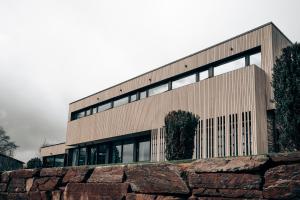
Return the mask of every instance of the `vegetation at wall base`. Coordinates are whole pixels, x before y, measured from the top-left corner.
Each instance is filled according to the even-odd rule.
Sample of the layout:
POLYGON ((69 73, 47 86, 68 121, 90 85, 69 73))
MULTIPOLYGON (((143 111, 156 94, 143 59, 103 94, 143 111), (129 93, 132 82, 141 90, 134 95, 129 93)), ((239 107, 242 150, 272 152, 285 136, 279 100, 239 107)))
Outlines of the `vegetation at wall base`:
POLYGON ((27 168, 30 169, 39 168, 43 167, 42 161, 37 157, 30 159, 27 163, 27 168))
POLYGON ((276 137, 278 140, 280 151, 291 151, 300 150, 300 44, 296 43, 283 49, 282 54, 278 59, 277 57, 275 64, 273 74, 273 79, 272 84, 274 88, 274 98, 276 106, 275 114, 276 132, 276 137))
POLYGON ((166 147, 166 160, 176 160, 191 159, 193 155, 194 145, 194 140, 195 132, 199 119, 199 117, 190 112, 179 110, 177 111, 173 111, 167 114, 165 118, 165 123, 166 133, 165 137, 166 147))

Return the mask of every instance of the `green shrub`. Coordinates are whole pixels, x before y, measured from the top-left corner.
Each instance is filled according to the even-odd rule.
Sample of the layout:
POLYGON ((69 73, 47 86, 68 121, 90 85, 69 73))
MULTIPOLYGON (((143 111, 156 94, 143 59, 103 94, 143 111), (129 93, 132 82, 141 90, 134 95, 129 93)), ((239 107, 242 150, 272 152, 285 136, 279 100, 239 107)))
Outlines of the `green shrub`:
POLYGON ((275 137, 277 138, 279 145, 281 151, 289 151, 300 150, 300 44, 295 43, 294 45, 287 47, 283 49, 282 54, 276 61, 273 71, 273 77, 272 84, 274 88, 274 98, 276 106, 275 114, 276 130, 277 131, 275 137))
POLYGON ((37 168, 41 168, 42 166, 42 161, 37 157, 30 159, 27 163, 27 168, 30 169, 37 168))
POLYGON ((194 141, 195 131, 198 123, 199 117, 190 112, 178 110, 179 111, 173 111, 167 114, 165 118, 165 122, 166 134, 165 138, 166 146, 166 160, 172 160, 191 159, 193 155, 194 145, 194 141))

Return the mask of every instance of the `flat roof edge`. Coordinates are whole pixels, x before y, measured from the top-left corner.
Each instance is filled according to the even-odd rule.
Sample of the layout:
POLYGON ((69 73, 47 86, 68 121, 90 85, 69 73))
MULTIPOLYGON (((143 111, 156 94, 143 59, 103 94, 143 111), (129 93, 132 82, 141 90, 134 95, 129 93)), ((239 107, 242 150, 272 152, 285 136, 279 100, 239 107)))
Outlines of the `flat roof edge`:
POLYGON ((282 32, 273 22, 269 22, 262 25, 250 30, 243 33, 237 35, 226 40, 213 45, 201 50, 196 52, 189 55, 176 60, 162 66, 156 68, 152 70, 146 72, 140 75, 134 77, 122 82, 99 91, 92 94, 79 99, 68 104, 70 105, 85 99, 95 95, 97 94, 113 88, 127 82, 152 72, 167 66, 195 55, 199 53, 207 50, 229 41, 237 38, 241 36, 257 30, 267 26, 270 25, 274 26, 288 41, 292 43, 282 32))
POLYGON ((66 142, 62 142, 60 143, 54 144, 42 146, 41 148, 45 148, 58 145, 66 144, 66 142))

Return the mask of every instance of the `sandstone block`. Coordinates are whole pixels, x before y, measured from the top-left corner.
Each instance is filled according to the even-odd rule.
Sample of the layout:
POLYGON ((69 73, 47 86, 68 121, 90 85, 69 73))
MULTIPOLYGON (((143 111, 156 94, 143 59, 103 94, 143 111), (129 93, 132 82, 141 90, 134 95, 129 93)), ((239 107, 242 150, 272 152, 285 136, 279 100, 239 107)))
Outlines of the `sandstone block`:
POLYGON ((273 162, 278 163, 284 163, 299 162, 300 164, 300 151, 298 151, 296 152, 280 153, 278 153, 270 154, 270 158, 273 162))
POLYGON ((28 178, 30 179, 26 179, 26 191, 29 192, 30 191, 33 184, 34 179, 32 178, 28 178))
POLYGON ((57 168, 45 168, 41 169, 40 174, 41 177, 49 176, 50 177, 54 176, 59 177, 61 177, 65 175, 68 169, 66 168, 59 167, 57 168))
POLYGON ((196 161, 187 166, 187 167, 186 171, 191 172, 201 173, 204 172, 228 172, 249 171, 255 171, 259 170, 262 166, 266 164, 269 159, 267 156, 263 155, 259 155, 257 156, 244 157, 222 158, 217 158, 201 160, 196 161))
POLYGON ((31 188, 31 191, 51 191, 55 189, 58 184, 60 180, 60 178, 58 177, 44 177, 40 178, 36 178, 33 182, 33 184, 31 188))
POLYGON ((26 187, 25 180, 24 178, 12 178, 10 182, 9 183, 7 191, 10 192, 24 192, 26 191, 26 187))
POLYGON ((79 199, 90 199, 105 200, 109 199, 120 200, 124 199, 127 193, 129 186, 129 184, 125 183, 71 183, 67 184, 66 189, 64 193, 64 199, 76 200, 79 199))
POLYGON ((10 176, 10 177, 15 178, 31 178, 37 175, 38 175, 39 171, 38 169, 18 169, 20 170, 11 171, 10 176))
POLYGON ((126 196, 126 200, 154 200, 156 199, 156 195, 142 194, 128 193, 126 196))
POLYGON ((125 172, 127 179, 126 181, 130 184, 131 187, 134 192, 150 194, 162 193, 165 194, 188 194, 189 190, 187 186, 180 176, 179 170, 176 170, 175 166, 161 165, 156 164, 154 165, 129 165, 126 169, 125 167, 125 172))
POLYGON ((6 171, 7 172, 3 172, 1 175, 0 180, 1 183, 8 183, 9 179, 10 172, 6 171))
POLYGON ((300 164, 293 164, 291 165, 281 165, 270 169, 266 171, 265 176, 265 182, 263 190, 263 194, 265 198, 276 199, 285 199, 300 198, 300 164))
POLYGON ((108 167, 96 167, 93 171, 92 175, 90 177, 87 182, 96 183, 110 183, 108 182, 115 183, 119 183, 123 182, 124 178, 124 167, 122 166, 114 166, 110 167, 110 166, 108 167))
POLYGON ((61 190, 54 190, 56 191, 52 191, 52 200, 61 200, 61 196, 62 192, 61 190))
POLYGON ((184 200, 187 198, 172 196, 164 196, 160 195, 158 196, 157 196, 156 200, 184 200))
POLYGON ((246 174, 222 173, 199 173, 201 174, 193 173, 189 173, 188 177, 188 181, 191 188, 203 188, 230 189, 230 188, 235 189, 259 189, 261 182, 262 181, 260 175, 246 174))
POLYGON ((7 198, 9 200, 29 200, 29 198, 27 194, 28 193, 8 193, 7 198))
POLYGON ((262 191, 258 190, 252 190, 234 189, 211 189, 201 188, 197 188, 192 191, 193 195, 198 197, 200 196, 204 196, 209 197, 209 196, 214 197, 218 197, 237 198, 255 198, 255 199, 264 197, 263 196, 262 193, 262 191))
POLYGON ((87 167, 71 167, 73 168, 69 168, 66 174, 63 179, 62 183, 64 184, 71 183, 78 183, 86 181, 88 174, 89 176, 90 169, 87 167))

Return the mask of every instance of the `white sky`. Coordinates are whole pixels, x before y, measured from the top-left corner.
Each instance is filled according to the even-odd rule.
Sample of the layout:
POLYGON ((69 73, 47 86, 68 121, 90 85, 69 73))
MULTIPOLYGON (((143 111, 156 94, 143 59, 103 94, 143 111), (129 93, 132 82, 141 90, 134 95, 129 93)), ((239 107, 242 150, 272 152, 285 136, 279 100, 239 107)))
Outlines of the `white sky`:
POLYGON ((199 0, 195 1, 157 0, 113 1, 115 0, 58 1, 26 0, 28 1, 0 0, 0 124, 20 147, 16 153, 16 158, 25 161, 38 154, 39 147, 45 139, 50 143, 55 143, 65 141, 68 107, 68 103, 163 65, 266 23, 272 21, 294 42, 300 39, 299 13, 300 0, 251 0, 246 1, 236 0, 199 0))

